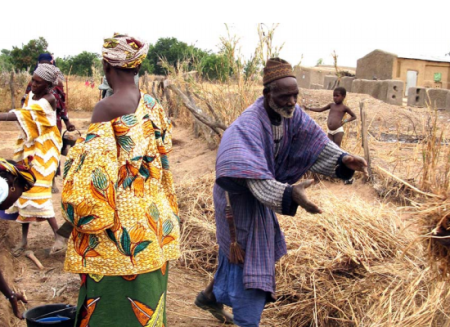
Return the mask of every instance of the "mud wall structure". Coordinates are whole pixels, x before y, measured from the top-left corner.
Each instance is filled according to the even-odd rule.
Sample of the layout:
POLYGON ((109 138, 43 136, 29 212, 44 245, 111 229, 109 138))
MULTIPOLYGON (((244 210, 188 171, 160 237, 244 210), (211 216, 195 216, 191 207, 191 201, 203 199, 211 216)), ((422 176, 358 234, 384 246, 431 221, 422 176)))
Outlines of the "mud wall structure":
POLYGON ((389 80, 394 78, 393 74, 394 64, 397 58, 395 54, 390 53, 380 50, 374 50, 365 56, 357 60, 356 77, 358 79, 375 80, 389 80))
POLYGON ((419 87, 413 87, 408 89, 408 106, 421 107, 428 107, 438 109, 443 109, 450 110, 450 90, 443 89, 429 88, 430 89, 419 87))
POLYGON ((329 90, 333 90, 337 87, 338 77, 334 75, 326 75, 324 78, 323 85, 323 89, 329 90))
POLYGON ((337 77, 333 68, 323 67, 295 67, 294 73, 296 76, 298 85, 300 88, 315 89, 323 89, 325 84, 324 83, 325 77, 329 75, 337 77))
POLYGON ((345 76, 346 77, 342 77, 340 83, 339 87, 340 86, 345 88, 347 92, 353 92, 352 84, 355 79, 355 77, 351 77, 345 76))
POLYGON ((400 105, 402 104, 403 90, 403 82, 394 80, 376 80, 354 79, 351 86, 352 92, 357 93, 367 94, 372 96, 375 98, 390 104, 400 105))

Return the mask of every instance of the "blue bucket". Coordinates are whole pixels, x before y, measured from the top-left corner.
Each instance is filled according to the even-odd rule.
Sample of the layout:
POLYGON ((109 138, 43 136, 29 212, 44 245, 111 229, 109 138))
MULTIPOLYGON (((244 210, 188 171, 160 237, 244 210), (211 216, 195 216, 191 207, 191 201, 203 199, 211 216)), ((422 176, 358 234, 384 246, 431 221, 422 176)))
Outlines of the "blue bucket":
POLYGON ((26 320, 27 326, 30 327, 46 327, 44 326, 53 327, 73 327, 75 322, 76 311, 76 307, 70 305, 62 304, 51 304, 40 306, 30 309, 23 314, 23 316, 26 320))
POLYGON ((18 216, 18 213, 8 214, 3 210, 0 210, 0 219, 7 220, 16 220, 18 216))

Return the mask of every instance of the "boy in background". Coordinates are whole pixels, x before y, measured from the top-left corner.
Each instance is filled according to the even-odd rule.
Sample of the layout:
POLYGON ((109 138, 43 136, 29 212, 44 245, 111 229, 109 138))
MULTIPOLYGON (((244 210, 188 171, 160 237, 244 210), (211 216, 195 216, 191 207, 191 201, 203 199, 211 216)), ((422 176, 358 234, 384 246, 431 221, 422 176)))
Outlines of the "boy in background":
POLYGON ((308 110, 316 112, 324 112, 322 111, 330 110, 327 123, 328 131, 328 137, 336 144, 340 147, 344 133, 343 125, 349 122, 356 120, 356 115, 352 112, 350 108, 343 104, 346 96, 346 89, 342 87, 339 87, 334 90, 333 95, 333 99, 334 103, 331 103, 322 108, 312 108, 304 106, 305 110, 308 110), (347 119, 342 120, 347 112, 351 117, 347 119))
MULTIPOLYGON (((328 136, 330 140, 331 140, 340 147, 343 139, 344 131, 343 125, 349 122, 356 120, 356 116, 349 107, 343 104, 346 96, 346 89, 342 87, 337 87, 333 93, 333 99, 334 103, 331 103, 322 108, 312 108, 304 106, 305 110, 308 110, 316 112, 322 112, 328 110, 330 110, 327 123, 328 131, 328 136), (343 119, 346 114, 350 114, 350 118, 346 119, 343 119)), ((346 184, 352 184, 353 178, 344 182, 346 184)))

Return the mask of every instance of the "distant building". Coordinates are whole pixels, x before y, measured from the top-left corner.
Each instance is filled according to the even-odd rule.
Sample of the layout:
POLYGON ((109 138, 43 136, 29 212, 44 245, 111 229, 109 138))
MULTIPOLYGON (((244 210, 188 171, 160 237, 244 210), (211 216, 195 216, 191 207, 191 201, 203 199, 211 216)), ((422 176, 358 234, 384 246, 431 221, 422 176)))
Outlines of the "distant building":
MULTIPOLYGON (((334 66, 326 65, 318 65, 320 66, 310 67, 297 66, 294 71, 298 82, 298 86, 302 88, 313 89, 321 89, 325 87, 324 82, 325 76, 336 75, 336 70, 334 66)), ((339 66, 338 68, 340 72, 347 76, 353 76, 355 73, 355 68, 349 67, 343 67, 339 66)))
POLYGON ((357 61, 356 76, 357 79, 375 80, 401 80, 405 85, 404 89, 406 95, 410 87, 416 87, 437 88, 450 89, 450 57, 434 57, 403 55, 399 55, 380 50, 374 50, 357 61))

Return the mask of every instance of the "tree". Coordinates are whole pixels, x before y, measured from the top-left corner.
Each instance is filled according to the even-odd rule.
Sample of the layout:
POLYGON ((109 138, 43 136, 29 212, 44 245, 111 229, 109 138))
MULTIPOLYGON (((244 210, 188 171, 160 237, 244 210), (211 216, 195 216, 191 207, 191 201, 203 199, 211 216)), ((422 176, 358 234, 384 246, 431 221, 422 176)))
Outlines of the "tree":
POLYGON ((12 59, 10 55, 10 51, 6 49, 2 49, 4 50, 1 50, 0 59, 0 72, 9 71, 13 70, 14 66, 12 62, 12 59))
POLYGON ((324 58, 319 58, 316 64, 316 67, 322 65, 323 65, 324 60, 322 59, 324 58))
POLYGON ((10 53, 12 63, 16 69, 32 71, 36 65, 39 54, 48 52, 48 44, 44 37, 40 37, 37 39, 29 40, 28 44, 24 45, 23 44, 21 48, 17 47, 13 47, 13 49, 10 53))
POLYGON ((70 65, 69 63, 70 57, 59 58, 59 57, 55 60, 56 62, 56 66, 60 69, 63 74, 68 74, 70 70, 70 65))
POLYGON ((194 63, 193 57, 200 61, 208 53, 200 49, 196 48, 174 38, 160 38, 155 44, 150 46, 147 58, 152 66, 154 67, 154 73, 156 74, 163 75, 167 73, 166 69, 163 68, 160 64, 160 59, 162 58, 167 61, 170 66, 176 67, 177 63, 186 60, 191 61, 191 67, 194 63))
POLYGON ((150 61, 148 57, 146 57, 143 62, 142 61, 141 67, 139 71, 139 75, 141 76, 145 74, 146 71, 148 74, 152 74, 154 72, 155 68, 151 62, 150 61))
POLYGON ((92 67, 95 66, 97 70, 101 70, 101 63, 100 56, 97 54, 84 51, 76 56, 70 56, 62 59, 57 57, 56 62, 57 66, 59 67, 64 74, 68 74, 69 72, 74 75, 85 76, 92 76, 93 72, 92 67))
POLYGON ((244 74, 245 80, 249 80, 253 79, 261 73, 260 62, 260 58, 257 56, 253 56, 246 62, 245 63, 244 70, 244 74))
POLYGON ((230 67, 229 60, 225 55, 221 54, 208 54, 202 58, 201 63, 201 74, 205 77, 211 80, 219 80, 223 82, 227 80, 232 74, 232 67, 230 67))

